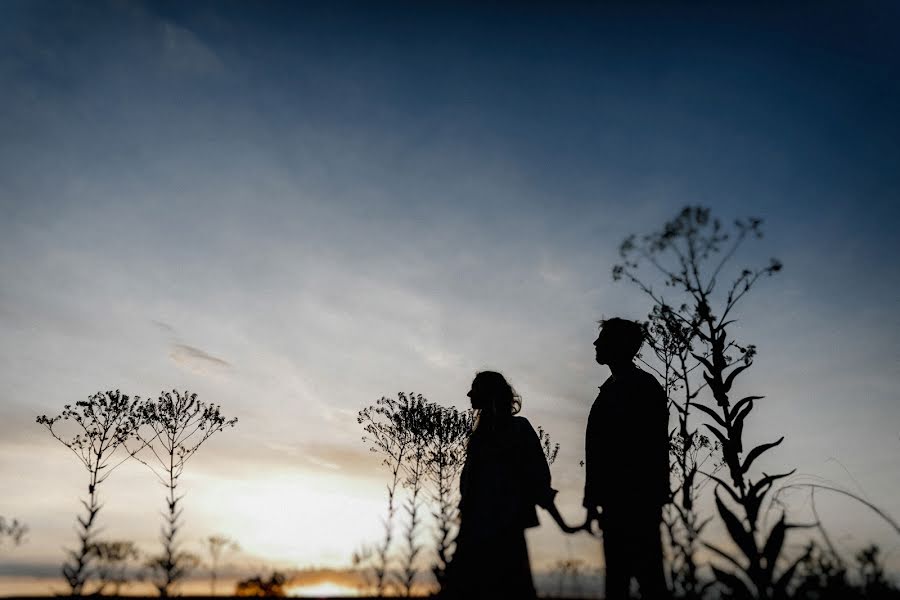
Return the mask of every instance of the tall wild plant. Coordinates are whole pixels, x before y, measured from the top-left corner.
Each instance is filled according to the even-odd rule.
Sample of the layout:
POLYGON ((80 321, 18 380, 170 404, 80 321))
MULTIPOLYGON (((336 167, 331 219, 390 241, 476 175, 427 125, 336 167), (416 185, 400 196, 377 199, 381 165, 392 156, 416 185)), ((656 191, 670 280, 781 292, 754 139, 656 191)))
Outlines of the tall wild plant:
POLYGON ((237 418, 227 420, 221 413, 219 405, 201 402, 196 393, 172 391, 163 392, 156 401, 146 401, 141 407, 142 420, 150 431, 138 430, 138 437, 146 448, 146 454, 137 455, 138 460, 148 467, 167 490, 165 518, 161 533, 162 554, 152 559, 149 564, 154 574, 154 584, 161 597, 168 597, 172 594, 174 586, 200 563, 196 556, 180 550, 176 537, 181 525, 182 509, 180 503, 184 496, 177 493, 180 478, 187 462, 211 436, 237 424, 237 418))
MULTIPOLYGON (((409 596, 419 574, 417 560, 424 548, 419 541, 424 507, 429 500, 434 530, 434 561, 431 570, 439 587, 443 584, 446 567, 451 557, 454 540, 459 524, 459 477, 465 461, 467 442, 474 425, 472 410, 463 411, 431 402, 420 395, 399 393, 397 399, 383 397, 374 404, 360 411, 357 420, 365 429, 363 440, 372 444, 370 450, 381 455, 390 475, 387 491, 387 515, 384 521, 384 538, 375 549, 364 549, 354 554, 354 567, 367 574, 364 564, 370 564, 376 594, 381 597, 390 590, 409 596), (403 505, 405 519, 399 524, 404 534, 404 545, 394 574, 391 567, 395 564, 391 552, 397 513, 397 494, 400 484, 409 490, 403 505)), ((539 426, 537 432, 548 463, 552 464, 558 455, 559 445, 539 426)))
POLYGON ((642 237, 631 236, 619 247, 623 262, 612 270, 615 279, 627 278, 654 300, 655 309, 666 322, 681 328, 692 358, 702 365, 704 381, 715 401, 715 407, 693 401, 689 394, 679 410, 686 424, 691 408, 696 408, 714 421, 705 425, 719 443, 723 462, 730 476, 730 482, 709 473, 718 485, 715 494, 717 511, 740 554, 735 554, 712 544, 703 544, 729 565, 712 567, 716 580, 728 596, 735 598, 783 598, 800 559, 776 573, 789 526, 783 513, 777 523, 767 531, 761 531, 760 510, 775 482, 791 473, 751 477, 750 470, 754 461, 784 439, 758 445, 744 453, 743 429, 745 421, 761 396, 747 396, 733 403, 730 394, 738 376, 752 365, 755 352, 754 345, 742 345, 729 338, 729 327, 735 323, 735 308, 759 280, 781 270, 782 264, 773 258, 766 266, 742 269, 724 290, 718 285, 730 260, 747 239, 762 237, 761 219, 736 220, 732 227, 724 227, 718 219, 711 219, 708 208, 687 207, 661 230, 642 237), (637 270, 642 264, 649 265, 662 280, 662 291, 638 277, 637 270))
POLYGON ((398 486, 402 481, 402 469, 409 450, 413 443, 413 438, 408 430, 405 415, 410 411, 410 398, 401 392, 396 399, 382 396, 375 404, 360 410, 356 421, 364 427, 363 441, 371 444, 370 451, 381 455, 383 464, 389 469, 390 477, 387 487, 387 511, 383 521, 384 534, 381 542, 375 550, 373 569, 376 595, 384 596, 394 583, 391 573, 391 555, 395 520, 397 515, 397 496, 398 486))
MULTIPOLYGON (((710 520, 700 516, 696 509, 697 501, 708 479, 698 474, 705 467, 715 473, 721 465, 715 458, 719 453, 719 444, 700 432, 690 420, 692 404, 707 384, 697 380, 701 364, 692 356, 696 335, 696 329, 683 323, 667 306, 654 303, 645 326, 647 345, 653 354, 641 353, 637 358, 661 379, 671 408, 675 410, 676 424, 669 432, 670 464, 670 503, 663 508, 663 521, 669 545, 668 569, 673 592, 683 599, 699 599, 703 593, 703 586, 698 574, 697 554, 700 549, 700 537, 710 520)), ((639 282, 641 288, 646 294, 653 289, 645 283, 639 282)), ((621 272, 614 271, 614 277, 621 276, 621 272)))
POLYGON ((405 473, 403 484, 409 491, 404 502, 404 511, 407 518, 405 522, 405 547, 402 557, 400 585, 405 596, 411 596, 418 571, 417 562, 423 547, 418 538, 423 514, 423 504, 426 499, 424 493, 428 463, 428 455, 432 440, 431 436, 434 424, 433 415, 437 407, 427 402, 421 394, 409 394, 401 414, 401 422, 410 439, 406 459, 400 463, 405 473))
POLYGON ((106 481, 113 471, 130 457, 124 443, 136 435, 141 422, 138 396, 133 399, 117 390, 96 393, 74 405, 67 404, 59 415, 52 417, 45 415, 38 416, 36 422, 46 427, 52 436, 70 450, 86 469, 88 476, 87 499, 80 500, 85 513, 77 518, 78 549, 67 551, 68 557, 62 568, 63 575, 68 585, 72 596, 81 596, 92 573, 91 567, 97 516, 101 508, 98 493, 98 486, 106 481), (61 426, 75 432, 62 432, 61 426))
POLYGON ((439 587, 443 586, 459 518, 459 492, 458 479, 465 461, 466 443, 473 427, 473 416, 471 411, 461 411, 455 408, 434 405, 430 412, 431 420, 426 473, 430 484, 433 510, 432 514, 436 524, 436 556, 432 571, 439 587))

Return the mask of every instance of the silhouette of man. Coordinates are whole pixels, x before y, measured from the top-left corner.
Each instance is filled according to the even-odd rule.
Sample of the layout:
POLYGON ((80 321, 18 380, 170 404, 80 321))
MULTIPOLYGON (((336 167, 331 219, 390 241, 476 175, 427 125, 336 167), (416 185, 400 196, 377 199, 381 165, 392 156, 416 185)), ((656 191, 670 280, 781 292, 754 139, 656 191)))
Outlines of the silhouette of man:
POLYGON ((611 375, 602 386, 590 412, 586 432, 586 479, 583 505, 587 508, 586 526, 589 530, 596 521, 602 527, 606 572, 606 600, 621 600, 629 597, 632 576, 638 581, 642 598, 659 599, 668 596, 664 573, 660 530, 662 506, 669 500, 668 419, 667 398, 664 389, 652 375, 636 367, 633 361, 643 341, 643 329, 639 323, 617 318, 603 321, 595 345, 597 363, 610 367, 611 375))

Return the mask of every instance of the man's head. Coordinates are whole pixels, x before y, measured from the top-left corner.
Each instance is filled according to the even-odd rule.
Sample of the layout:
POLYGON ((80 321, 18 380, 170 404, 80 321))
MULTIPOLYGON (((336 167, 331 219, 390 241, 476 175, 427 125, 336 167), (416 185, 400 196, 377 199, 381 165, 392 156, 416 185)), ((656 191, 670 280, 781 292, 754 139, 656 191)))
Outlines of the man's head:
POLYGON ((629 363, 634 359, 644 340, 644 331, 642 325, 636 322, 619 318, 612 318, 601 321, 601 328, 598 336, 594 343, 597 363, 607 365, 629 363))

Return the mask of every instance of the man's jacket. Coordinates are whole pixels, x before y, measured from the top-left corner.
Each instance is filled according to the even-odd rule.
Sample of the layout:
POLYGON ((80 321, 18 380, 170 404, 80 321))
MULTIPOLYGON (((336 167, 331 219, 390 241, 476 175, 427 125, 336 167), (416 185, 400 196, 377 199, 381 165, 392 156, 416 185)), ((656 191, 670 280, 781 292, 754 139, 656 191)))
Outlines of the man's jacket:
POLYGON ((611 377, 603 384, 590 412, 586 433, 585 464, 586 473, 584 499, 584 506, 627 509, 658 508, 669 501, 668 417, 667 397, 659 382, 650 374, 635 367, 619 377, 611 377))

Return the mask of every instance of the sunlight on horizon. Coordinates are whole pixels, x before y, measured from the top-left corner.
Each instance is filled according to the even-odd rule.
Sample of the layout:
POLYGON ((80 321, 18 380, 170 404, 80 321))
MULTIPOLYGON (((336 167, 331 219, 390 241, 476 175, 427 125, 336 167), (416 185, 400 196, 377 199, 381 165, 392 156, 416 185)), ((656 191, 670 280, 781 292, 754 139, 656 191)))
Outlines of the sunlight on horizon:
POLYGON ((359 540, 376 539, 380 533, 378 517, 383 509, 384 500, 367 487, 339 477, 327 477, 292 471, 255 479, 219 483, 197 491, 198 503, 214 507, 224 520, 230 515, 242 515, 238 522, 232 521, 230 532, 241 544, 243 550, 248 554, 271 561, 301 564, 313 564, 340 567, 346 565, 359 540), (290 511, 287 516, 279 510, 263 510, 259 507, 280 507, 290 511))
POLYGON ((360 596, 359 591, 354 588, 332 582, 323 582, 315 584, 291 586, 287 590, 287 595, 291 597, 349 597, 360 596))

